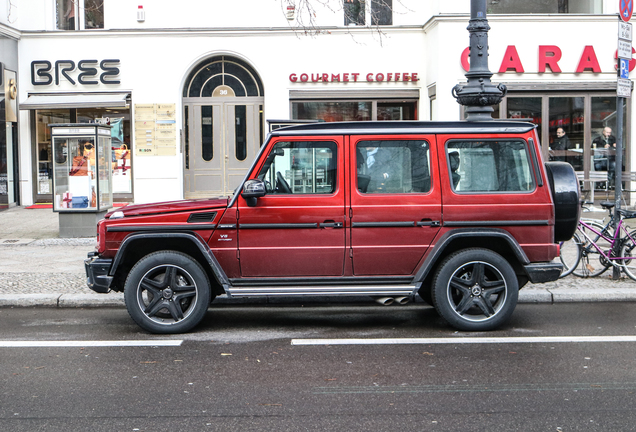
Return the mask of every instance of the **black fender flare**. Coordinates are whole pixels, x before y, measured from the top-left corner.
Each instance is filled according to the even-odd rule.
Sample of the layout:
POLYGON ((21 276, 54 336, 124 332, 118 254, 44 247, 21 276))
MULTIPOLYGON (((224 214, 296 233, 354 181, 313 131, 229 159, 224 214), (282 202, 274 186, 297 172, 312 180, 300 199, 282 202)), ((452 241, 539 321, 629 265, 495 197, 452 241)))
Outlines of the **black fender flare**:
POLYGON ((229 288, 230 284, 229 279, 204 240, 198 233, 192 232, 142 232, 140 233, 132 233, 125 237, 120 245, 109 272, 109 276, 114 276, 118 267, 124 258, 128 248, 132 246, 137 241, 148 239, 155 239, 168 238, 172 239, 179 238, 194 244, 201 252, 218 283, 222 286, 225 293, 229 296, 229 288))
POLYGON ((420 267, 414 277, 413 282, 418 284, 422 284, 436 264, 446 248, 454 241, 460 238, 468 238, 485 237, 502 239, 507 242, 516 257, 522 266, 530 264, 529 259, 521 247, 511 234, 503 229, 493 228, 460 228, 446 232, 441 236, 420 267))

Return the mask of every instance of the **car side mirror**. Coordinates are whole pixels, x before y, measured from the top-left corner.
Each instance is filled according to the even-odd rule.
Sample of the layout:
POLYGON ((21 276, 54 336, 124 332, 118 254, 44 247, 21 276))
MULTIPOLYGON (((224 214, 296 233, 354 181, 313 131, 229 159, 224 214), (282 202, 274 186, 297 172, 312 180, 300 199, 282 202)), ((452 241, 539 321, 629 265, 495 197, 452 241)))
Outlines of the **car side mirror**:
POLYGON ((245 199, 248 206, 252 207, 256 206, 257 198, 265 196, 267 192, 265 182, 259 179, 253 179, 245 182, 241 196, 245 199))

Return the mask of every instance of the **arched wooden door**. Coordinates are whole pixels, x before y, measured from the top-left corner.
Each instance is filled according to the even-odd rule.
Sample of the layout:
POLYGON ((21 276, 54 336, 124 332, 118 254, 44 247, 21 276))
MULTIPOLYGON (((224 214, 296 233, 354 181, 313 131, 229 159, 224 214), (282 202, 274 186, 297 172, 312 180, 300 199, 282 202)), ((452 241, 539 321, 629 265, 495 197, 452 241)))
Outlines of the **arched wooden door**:
POLYGON ((231 194, 239 184, 252 162, 260 146, 263 136, 263 92, 261 80, 251 67, 239 59, 226 56, 221 56, 203 61, 190 75, 184 90, 184 128, 185 138, 184 161, 184 194, 186 198, 195 198, 231 194))

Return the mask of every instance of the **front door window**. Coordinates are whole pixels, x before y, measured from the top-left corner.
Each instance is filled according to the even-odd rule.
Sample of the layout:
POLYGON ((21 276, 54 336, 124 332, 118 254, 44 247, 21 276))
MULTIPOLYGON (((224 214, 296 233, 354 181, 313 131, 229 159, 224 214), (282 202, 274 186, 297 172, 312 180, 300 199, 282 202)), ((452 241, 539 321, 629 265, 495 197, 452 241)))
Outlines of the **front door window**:
POLYGON ((265 181, 268 188, 268 193, 275 194, 327 194, 335 192, 336 182, 336 144, 332 142, 309 142, 280 142, 275 145, 259 174, 258 178, 265 181))

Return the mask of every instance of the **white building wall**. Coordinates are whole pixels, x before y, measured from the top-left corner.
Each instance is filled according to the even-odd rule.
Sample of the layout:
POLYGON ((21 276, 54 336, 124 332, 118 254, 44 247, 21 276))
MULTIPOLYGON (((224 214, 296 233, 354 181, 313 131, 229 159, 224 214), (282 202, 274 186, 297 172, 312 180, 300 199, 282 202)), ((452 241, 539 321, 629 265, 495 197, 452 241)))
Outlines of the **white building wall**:
MULTIPOLYGON (((128 0, 105 0, 105 30, 87 31, 41 31, 55 29, 54 0, 20 0, 15 26, 23 31, 19 44, 20 72, 19 100, 23 101, 33 92, 124 91, 132 93, 132 103, 175 103, 177 107, 177 126, 182 127, 181 96, 186 77, 199 61, 215 55, 232 55, 243 59, 257 70, 265 86, 265 119, 290 119, 289 91, 294 89, 329 90, 416 88, 420 90, 419 119, 429 119, 428 86, 436 85, 437 120, 457 120, 461 109, 450 93, 453 86, 466 81, 460 60, 461 53, 468 45, 467 27, 470 0, 452 2, 411 0, 394 1, 393 26, 380 28, 343 27, 343 14, 339 0, 326 5, 316 1, 316 25, 328 27, 324 34, 308 36, 297 30, 304 12, 297 10, 297 18, 290 22, 284 17, 286 1, 239 0, 235 1, 208 0, 132 2, 128 0), (57 86, 32 86, 30 82, 30 64, 32 60, 101 59, 120 58, 120 85, 75 86, 64 80, 57 86), (365 74, 369 72, 416 72, 421 80, 416 83, 359 82, 339 83, 291 83, 288 76, 293 73, 348 73, 365 74), (146 21, 137 23, 137 7, 140 3, 144 6, 146 21)), ((490 70, 494 73, 493 82, 607 82, 615 80, 613 55, 616 48, 617 1, 603 0, 603 15, 490 15, 490 70), (564 53, 560 63, 563 73, 538 73, 538 45, 558 45, 564 53), (603 73, 574 73, 586 44, 594 47, 603 73), (525 70, 523 74, 513 72, 497 73, 507 45, 515 45, 525 70)), ((183 154, 175 156, 135 157, 134 162, 134 190, 137 203, 183 197, 183 154)), ((21 111, 21 172, 30 184, 22 186, 22 204, 29 204, 31 199, 31 122, 28 111, 21 111)), ((0 14, 0 24, 6 24, 9 14, 0 14)), ((9 0, 0 0, 0 8, 8 9, 9 0)))

